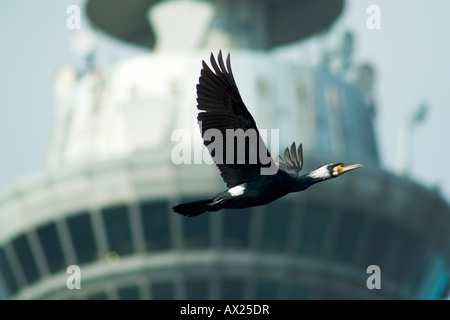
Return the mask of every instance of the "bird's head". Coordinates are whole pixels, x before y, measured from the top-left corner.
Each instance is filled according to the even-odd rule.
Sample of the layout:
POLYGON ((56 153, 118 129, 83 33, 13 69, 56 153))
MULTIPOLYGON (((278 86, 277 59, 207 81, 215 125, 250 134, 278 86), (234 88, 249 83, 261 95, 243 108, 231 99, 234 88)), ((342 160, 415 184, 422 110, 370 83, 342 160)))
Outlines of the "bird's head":
POLYGON ((361 164, 357 164, 349 165, 341 163, 332 163, 334 164, 330 164, 320 167, 317 169, 310 172, 308 176, 314 179, 319 181, 322 180, 326 180, 338 177, 342 175, 347 172, 351 171, 358 168, 363 167, 363 165, 361 164))

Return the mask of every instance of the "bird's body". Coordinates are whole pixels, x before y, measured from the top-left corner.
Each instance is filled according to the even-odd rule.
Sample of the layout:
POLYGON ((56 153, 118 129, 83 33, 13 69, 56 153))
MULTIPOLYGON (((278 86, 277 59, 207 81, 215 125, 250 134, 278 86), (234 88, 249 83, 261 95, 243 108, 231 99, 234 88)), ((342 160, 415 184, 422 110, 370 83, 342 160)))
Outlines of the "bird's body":
POLYGON ((284 196, 290 192, 288 188, 290 177, 280 170, 276 175, 261 176, 261 178, 253 180, 244 184, 238 185, 227 190, 217 195, 214 199, 217 201, 224 198, 224 208, 244 208, 252 206, 257 206, 264 205, 284 196))
POLYGON ((361 167, 362 165, 346 165, 341 163, 325 165, 307 174, 300 175, 303 165, 302 145, 297 149, 295 143, 284 151, 284 159, 278 158, 280 165, 276 166, 260 136, 254 120, 242 101, 231 70, 230 56, 227 57, 227 68, 223 61, 221 52, 218 54, 218 65, 211 53, 211 61, 215 74, 203 61, 203 67, 197 88, 197 98, 199 113, 198 118, 202 135, 204 142, 220 171, 222 177, 229 188, 210 199, 181 204, 173 207, 174 212, 187 216, 195 216, 208 211, 217 211, 221 209, 233 209, 264 205, 269 203, 292 192, 303 191, 316 183, 337 177, 348 171, 361 167), (226 135, 228 130, 240 130, 254 134, 254 141, 249 137, 245 138, 240 144, 226 135), (209 137, 208 130, 222 135, 221 143, 209 137), (239 158, 239 145, 243 150, 244 158, 239 158))
POLYGON ((289 192, 285 187, 284 181, 288 179, 280 170, 280 174, 277 173, 275 176, 261 176, 261 178, 242 184, 233 187, 216 195, 215 197, 209 200, 178 205, 174 207, 174 210, 179 213, 190 216, 197 215, 207 211, 217 211, 221 209, 236 209, 264 205, 284 196, 289 192))

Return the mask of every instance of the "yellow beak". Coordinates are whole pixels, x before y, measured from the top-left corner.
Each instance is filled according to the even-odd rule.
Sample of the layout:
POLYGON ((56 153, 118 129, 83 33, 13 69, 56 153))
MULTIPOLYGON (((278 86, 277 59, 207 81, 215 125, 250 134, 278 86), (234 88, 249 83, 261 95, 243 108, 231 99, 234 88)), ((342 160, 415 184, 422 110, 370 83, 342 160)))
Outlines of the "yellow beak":
POLYGON ((363 167, 363 165, 361 164, 348 165, 344 164, 344 165, 338 167, 338 171, 339 175, 340 175, 353 170, 359 168, 363 167))

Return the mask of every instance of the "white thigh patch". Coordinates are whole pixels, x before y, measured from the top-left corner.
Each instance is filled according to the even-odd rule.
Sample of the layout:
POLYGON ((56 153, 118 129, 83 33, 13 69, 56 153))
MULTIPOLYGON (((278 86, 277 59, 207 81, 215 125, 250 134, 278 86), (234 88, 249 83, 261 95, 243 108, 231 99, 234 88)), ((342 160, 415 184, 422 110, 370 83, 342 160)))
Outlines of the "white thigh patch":
POLYGON ((243 194, 246 188, 246 184, 241 184, 229 189, 228 192, 232 197, 238 196, 243 194))

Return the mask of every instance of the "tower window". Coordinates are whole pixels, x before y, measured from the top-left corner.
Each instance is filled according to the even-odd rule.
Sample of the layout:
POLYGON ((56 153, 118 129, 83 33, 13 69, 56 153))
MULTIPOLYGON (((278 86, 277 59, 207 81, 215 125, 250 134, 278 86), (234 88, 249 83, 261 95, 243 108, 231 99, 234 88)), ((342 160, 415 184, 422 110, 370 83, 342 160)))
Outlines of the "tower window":
POLYGON ((322 250, 323 245, 325 236, 327 229, 329 218, 329 214, 326 208, 315 205, 308 205, 301 225, 300 236, 299 254, 309 256, 319 256, 322 250))
POLYGON ((174 286, 172 282, 165 281, 167 282, 161 282, 153 283, 152 288, 152 299, 157 300, 173 300, 175 297, 174 286))
POLYGON ((162 250, 169 249, 170 245, 168 218, 168 204, 164 201, 150 201, 146 202, 142 202, 140 206, 144 231, 145 245, 147 251, 162 250))
POLYGON ((268 280, 260 280, 257 284, 257 299, 260 300, 273 300, 277 298, 278 289, 279 285, 277 282, 268 280))
POLYGON ((354 256, 356 247, 358 242, 360 231, 364 222, 364 216, 357 212, 353 212, 344 212, 341 220, 339 230, 336 241, 334 243, 335 247, 332 251, 334 258, 341 261, 350 262, 354 256))
POLYGON ((190 300, 204 300, 208 299, 209 295, 209 282, 205 279, 187 279, 186 282, 186 289, 187 299, 190 300))
POLYGON ((277 201, 266 206, 265 211, 262 240, 261 249, 265 251, 283 251, 286 249, 287 231, 289 228, 292 209, 292 203, 285 201, 277 201))
POLYGON ((140 295, 139 288, 135 285, 128 285, 130 286, 125 286, 118 289, 118 295, 120 300, 140 300, 140 295))
POLYGON ((79 263, 85 263, 96 259, 97 255, 97 251, 96 244, 94 239, 93 230, 89 213, 84 213, 70 216, 67 220, 67 223, 71 237, 74 248, 76 253, 77 259, 79 263))
POLYGON ((123 254, 128 254, 132 252, 132 237, 130 229, 130 223, 128 207, 124 205, 120 205, 112 207, 106 208, 102 210, 102 215, 105 226, 109 250, 115 252, 120 255, 123 254))
POLYGON ((18 290, 18 286, 17 284, 11 268, 6 258, 6 256, 4 248, 0 248, 0 267, 1 277, 3 281, 3 282, 7 288, 9 295, 11 295, 15 294, 18 290))
POLYGON ((65 266, 65 260, 63 252, 61 246, 61 242, 58 236, 56 227, 54 223, 50 223, 40 227, 37 230, 37 234, 46 258, 49 267, 51 272, 55 272, 64 268, 65 266))
POLYGON ((223 245, 226 248, 238 248, 247 247, 249 244, 249 230, 250 224, 251 208, 246 208, 244 209, 237 209, 229 210, 225 209, 226 212, 222 215, 224 216, 223 245))
POLYGON ((108 300, 108 296, 106 292, 102 291, 100 292, 98 292, 88 295, 87 299, 90 300, 108 300))
POLYGON ((37 266, 35 261, 26 235, 21 235, 12 241, 12 245, 15 251, 15 252, 25 276, 27 283, 31 283, 38 279, 39 274, 38 273, 37 266))
POLYGON ((228 300, 237 300, 242 299, 243 295, 244 285, 244 280, 242 279, 236 278, 226 277, 221 280, 221 299, 228 300))
MULTIPOLYGON (((185 248, 196 247, 206 247, 208 243, 209 237, 209 214, 204 214, 193 219, 183 219, 184 246, 185 248)), ((192 201, 192 199, 183 199, 182 202, 188 202, 192 201)))

